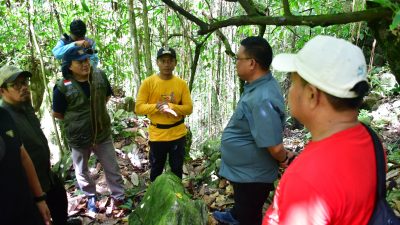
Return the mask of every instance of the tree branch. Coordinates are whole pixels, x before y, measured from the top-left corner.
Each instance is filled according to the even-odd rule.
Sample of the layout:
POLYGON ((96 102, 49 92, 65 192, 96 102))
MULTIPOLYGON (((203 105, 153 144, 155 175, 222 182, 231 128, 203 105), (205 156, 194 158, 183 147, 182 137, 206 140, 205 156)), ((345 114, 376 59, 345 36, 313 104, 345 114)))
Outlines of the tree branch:
POLYGON ((216 30, 216 34, 222 42, 224 45, 225 49, 225 53, 229 56, 233 58, 234 56, 235 58, 235 53, 232 51, 231 46, 228 40, 224 34, 219 30, 216 30))
POLYGON ((240 5, 241 5, 248 15, 252 16, 255 15, 262 15, 262 14, 258 12, 254 5, 253 1, 251 0, 239 0, 240 5))
POLYGON ((284 16, 290 16, 292 15, 290 11, 290 8, 288 0, 282 0, 282 3, 284 11, 284 16))
POLYGON ((278 17, 256 16, 243 16, 233 17, 229 19, 221 21, 215 22, 206 26, 206 30, 202 26, 198 32, 200 35, 215 31, 220 28, 229 26, 254 25, 274 25, 279 26, 290 25, 294 26, 299 25, 312 27, 319 26, 323 27, 338 24, 345 24, 354 22, 379 20, 386 17, 391 18, 393 11, 387 8, 378 7, 380 8, 367 9, 363 11, 335 14, 322 15, 310 16, 282 16, 278 17))
POLYGON ((205 27, 209 26, 209 25, 203 21, 187 11, 178 5, 174 2, 170 0, 162 0, 163 2, 171 8, 179 13, 191 21, 195 23, 199 26, 201 30, 207 28, 205 27))

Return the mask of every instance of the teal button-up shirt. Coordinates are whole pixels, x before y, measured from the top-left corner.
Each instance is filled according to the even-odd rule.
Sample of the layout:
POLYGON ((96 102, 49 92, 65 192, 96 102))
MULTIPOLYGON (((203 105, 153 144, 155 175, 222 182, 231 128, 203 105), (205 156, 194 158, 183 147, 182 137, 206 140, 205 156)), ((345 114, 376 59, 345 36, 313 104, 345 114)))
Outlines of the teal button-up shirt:
POLYGON ((282 143, 283 137, 282 137, 285 118, 285 111, 284 100, 278 83, 271 73, 270 73, 253 82, 245 84, 243 93, 238 103, 237 108, 223 132, 221 140, 221 166, 219 174, 231 181, 242 183, 251 183, 255 182, 266 183, 272 183, 277 179, 278 171, 278 163, 268 152, 267 147, 277 145, 282 143))

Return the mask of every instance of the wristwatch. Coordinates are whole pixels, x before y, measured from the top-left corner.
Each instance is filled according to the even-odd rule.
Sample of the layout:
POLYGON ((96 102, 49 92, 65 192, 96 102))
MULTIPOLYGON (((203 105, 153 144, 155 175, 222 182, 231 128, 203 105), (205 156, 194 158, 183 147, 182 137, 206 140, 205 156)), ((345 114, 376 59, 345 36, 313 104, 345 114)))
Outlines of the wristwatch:
POLYGON ((44 191, 43 194, 37 197, 34 197, 34 201, 37 203, 43 201, 45 201, 47 197, 47 195, 44 191))

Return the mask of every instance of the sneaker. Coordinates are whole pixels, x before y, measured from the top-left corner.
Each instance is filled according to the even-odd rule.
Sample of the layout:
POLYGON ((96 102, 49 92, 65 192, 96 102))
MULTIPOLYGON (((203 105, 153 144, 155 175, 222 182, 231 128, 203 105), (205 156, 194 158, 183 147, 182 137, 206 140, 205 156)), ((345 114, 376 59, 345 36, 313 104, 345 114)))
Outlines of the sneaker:
POLYGON ((111 201, 109 207, 107 207, 106 214, 108 216, 112 216, 116 218, 119 218, 124 217, 128 214, 128 210, 126 209, 119 208, 120 206, 125 204, 126 200, 127 199, 117 199, 111 198, 111 201))
POLYGON ((213 217, 218 221, 222 223, 225 223, 231 225, 239 225, 239 221, 238 221, 234 218, 230 212, 231 211, 224 212, 217 211, 213 212, 213 217))
POLYGON ((97 201, 96 196, 88 196, 87 207, 88 212, 93 213, 97 213, 98 211, 97 205, 96 202, 97 201))

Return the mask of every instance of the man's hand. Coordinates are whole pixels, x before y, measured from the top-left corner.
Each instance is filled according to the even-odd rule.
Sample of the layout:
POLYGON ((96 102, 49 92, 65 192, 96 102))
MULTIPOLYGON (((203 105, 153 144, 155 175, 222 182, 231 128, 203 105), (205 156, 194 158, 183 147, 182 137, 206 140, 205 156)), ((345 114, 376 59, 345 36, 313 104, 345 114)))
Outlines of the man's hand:
POLYGON ((75 41, 75 45, 78 46, 85 48, 86 48, 90 47, 89 43, 85 40, 78 40, 80 41, 75 41))
POLYGON ((159 102, 158 104, 157 102, 156 108, 162 113, 166 114, 170 114, 175 117, 177 117, 178 116, 176 112, 170 108, 169 107, 168 103, 164 102, 159 102))
POLYGON ((286 157, 284 161, 282 162, 280 162, 280 167, 285 168, 287 168, 297 155, 298 154, 296 154, 291 151, 285 150, 286 152, 286 157))
POLYGON ((44 200, 42 201, 36 203, 36 204, 43 219, 46 225, 51 225, 52 223, 52 221, 50 211, 45 201, 44 200))

